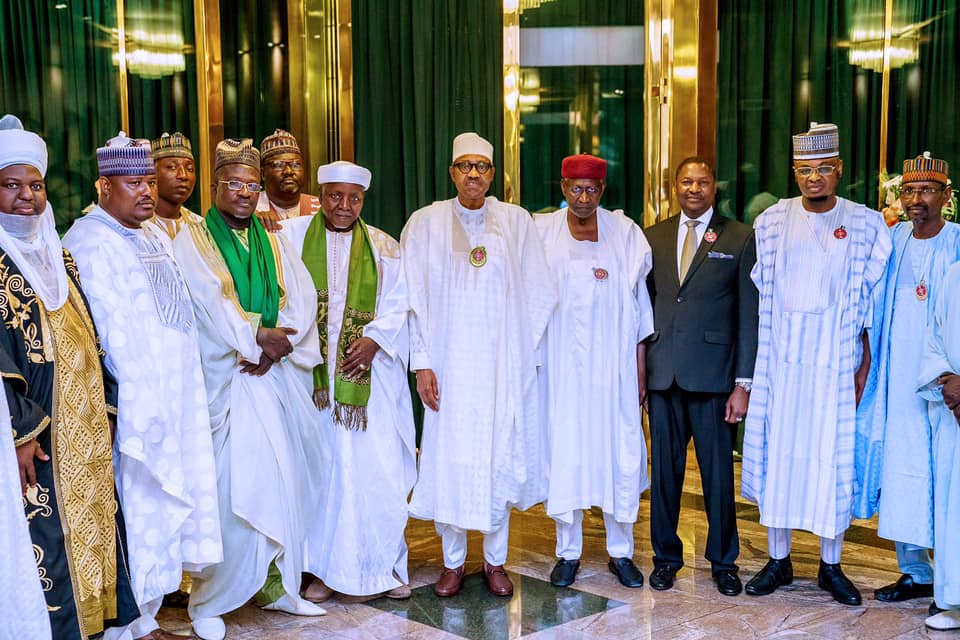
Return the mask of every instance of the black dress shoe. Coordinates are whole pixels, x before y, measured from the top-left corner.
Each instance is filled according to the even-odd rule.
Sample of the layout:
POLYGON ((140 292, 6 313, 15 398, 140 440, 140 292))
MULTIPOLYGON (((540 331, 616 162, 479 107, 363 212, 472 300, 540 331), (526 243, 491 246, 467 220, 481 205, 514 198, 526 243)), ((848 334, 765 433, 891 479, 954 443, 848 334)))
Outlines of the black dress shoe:
POLYGON ((933 616, 939 614, 945 610, 938 607, 935 601, 932 601, 928 609, 929 616, 933 616))
POLYGON ((625 586, 631 588, 638 588, 643 586, 643 576, 630 558, 610 558, 608 565, 611 572, 616 575, 620 583, 625 586))
POLYGON ((776 559, 770 558, 766 565, 747 584, 745 590, 747 594, 758 596, 769 595, 781 586, 792 584, 793 578, 792 562, 789 555, 782 559, 776 559))
POLYGON ((842 571, 840 564, 827 564, 821 560, 818 575, 818 586, 822 589, 830 591, 834 600, 843 604, 857 606, 861 604, 861 596, 858 590, 842 571))
POLYGON ((724 595, 731 596, 739 595, 742 591, 742 583, 736 571, 726 570, 721 570, 713 573, 713 577, 719 592, 724 595))
POLYGON ((909 574, 903 574, 895 583, 885 586, 874 591, 875 599, 879 601, 888 602, 898 602, 921 597, 933 597, 933 584, 916 583, 909 574))
POLYGON ((579 560, 567 560, 561 557, 557 562, 550 575, 550 581, 553 586, 560 587, 566 587, 572 584, 574 581, 580 565, 579 560))
POLYGON ((674 586, 675 578, 678 569, 667 565, 662 565, 655 568, 650 577, 649 582, 651 587, 657 590, 668 590, 674 586))

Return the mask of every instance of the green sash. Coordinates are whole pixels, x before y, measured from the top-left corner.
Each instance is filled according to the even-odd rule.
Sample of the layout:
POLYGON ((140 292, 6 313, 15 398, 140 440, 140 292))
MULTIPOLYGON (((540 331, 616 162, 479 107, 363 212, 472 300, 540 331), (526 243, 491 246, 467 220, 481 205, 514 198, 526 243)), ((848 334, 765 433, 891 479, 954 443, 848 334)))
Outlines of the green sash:
POLYGON ((234 283, 241 307, 248 312, 261 314, 261 326, 268 328, 276 327, 278 316, 280 294, 276 266, 272 247, 266 232, 256 217, 252 215, 248 233, 249 251, 223 219, 214 204, 208 212, 204 219, 208 230, 225 261, 234 283))
MULTIPOLYGON (((336 350, 336 372, 334 384, 334 420, 350 430, 366 430, 367 422, 366 407, 370 396, 371 368, 349 378, 342 375, 341 364, 351 343, 362 336, 364 327, 374 318, 378 283, 377 265, 368 230, 364 222, 358 219, 353 229, 348 271, 347 294, 339 340, 336 350)), ((324 218, 322 212, 315 215, 306 232, 302 257, 312 277, 318 296, 318 309, 317 320, 323 364, 314 368, 314 400, 319 408, 329 408, 328 336, 329 289, 327 275, 327 251, 324 218)))

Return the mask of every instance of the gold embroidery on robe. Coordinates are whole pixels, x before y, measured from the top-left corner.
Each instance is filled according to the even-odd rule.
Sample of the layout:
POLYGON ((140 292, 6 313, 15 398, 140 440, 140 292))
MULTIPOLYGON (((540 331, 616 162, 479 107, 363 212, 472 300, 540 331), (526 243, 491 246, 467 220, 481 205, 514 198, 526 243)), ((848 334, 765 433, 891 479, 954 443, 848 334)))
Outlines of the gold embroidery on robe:
POLYGON ((52 449, 58 501, 76 603, 82 632, 88 636, 104 630, 104 620, 117 617, 117 585, 116 510, 112 458, 112 449, 98 348, 92 322, 77 290, 71 281, 68 301, 59 310, 47 313, 56 353, 53 407, 54 422, 52 449))

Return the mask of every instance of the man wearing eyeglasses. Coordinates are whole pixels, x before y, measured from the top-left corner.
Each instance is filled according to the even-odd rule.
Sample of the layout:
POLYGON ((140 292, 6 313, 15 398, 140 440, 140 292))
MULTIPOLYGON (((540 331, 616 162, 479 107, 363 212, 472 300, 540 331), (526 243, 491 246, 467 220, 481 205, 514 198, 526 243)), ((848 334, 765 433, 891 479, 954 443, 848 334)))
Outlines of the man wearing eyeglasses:
POLYGON ((438 596, 452 596, 461 590, 465 570, 467 529, 484 533, 484 577, 489 591, 502 597, 513 594, 513 586, 505 572, 511 508, 527 509, 545 498, 545 476, 541 469, 545 434, 541 421, 537 384, 538 349, 548 319, 556 303, 555 286, 547 268, 541 243, 528 211, 486 196, 494 176, 493 145, 475 133, 462 133, 454 139, 450 174, 458 196, 414 211, 401 235, 402 258, 410 296, 411 368, 416 372, 417 390, 426 407, 417 483, 409 510, 414 517, 434 520, 442 541, 445 570, 433 588, 438 596))
POLYGON ((260 146, 261 158, 261 168, 264 186, 257 203, 257 214, 270 230, 275 230, 275 222, 297 217, 313 215, 320 210, 320 202, 317 197, 302 192, 306 182, 306 174, 302 155, 296 138, 290 133, 282 129, 276 129, 274 133, 264 138, 260 146))
POLYGON ((583 542, 583 511, 596 506, 602 507, 609 569, 625 587, 641 588, 644 576, 635 565, 633 526, 637 519, 640 495, 648 485, 646 448, 641 417, 641 404, 646 401, 645 356, 643 341, 653 330, 653 313, 645 281, 652 264, 650 248, 639 226, 620 211, 610 211, 598 206, 605 187, 607 161, 585 153, 564 158, 561 165, 561 188, 568 205, 554 213, 534 216, 543 242, 548 265, 559 285, 559 304, 550 321, 542 347, 544 365, 540 376, 549 445, 549 472, 546 511, 556 522, 556 564, 551 574, 551 584, 562 588, 573 583, 579 568, 583 542))
POLYGON ((902 209, 911 219, 893 226, 893 251, 876 309, 877 313, 870 339, 874 364, 857 416, 867 437, 865 446, 858 449, 858 475, 863 486, 855 510, 856 517, 869 518, 879 511, 879 536, 895 541, 900 577, 896 582, 875 591, 875 599, 889 603, 933 595, 934 569, 930 551, 934 544, 933 440, 926 400, 917 394, 914 381, 918 378, 926 328, 930 326, 943 290, 943 281, 950 266, 960 260, 960 227, 941 218, 941 209, 949 203, 953 194, 947 184, 948 163, 925 154, 904 161, 900 197, 902 209))
POLYGON ((650 526, 654 568, 648 583, 656 590, 671 589, 684 562, 684 548, 678 530, 688 446, 692 438, 700 471, 709 529, 705 551, 718 592, 733 597, 743 591, 738 572, 739 539, 736 524, 733 448, 736 430, 748 407, 757 343, 757 291, 750 279, 756 248, 751 227, 719 215, 714 209, 716 181, 713 165, 703 157, 690 157, 679 162, 674 186, 681 212, 645 230, 653 252, 653 266, 648 282, 654 309, 655 330, 645 344, 651 437, 652 478, 650 526))
POLYGON ((760 291, 759 346, 745 431, 741 495, 758 503, 761 523, 768 528, 769 562, 745 587, 748 595, 766 595, 792 582, 791 541, 793 528, 807 530, 820 537, 821 559, 817 584, 843 605, 860 605, 862 596, 840 567, 843 536, 852 518, 857 483, 855 473, 856 408, 863 392, 871 360, 867 331, 871 326, 872 294, 881 283, 891 250, 891 238, 880 213, 835 195, 844 165, 839 156, 839 134, 836 125, 813 123, 808 132, 793 136, 794 173, 802 196, 780 201, 760 215, 755 224, 758 260, 751 276, 760 291))
POLYGON ((201 225, 189 225, 174 239, 174 254, 190 289, 201 338, 200 345, 215 452, 224 561, 195 575, 188 609, 196 634, 205 639, 222 639, 227 631, 221 617, 253 597, 261 608, 306 616, 322 615, 325 610, 299 597, 308 517, 317 507, 317 486, 325 486, 331 427, 315 409, 308 383, 313 368, 322 361, 316 323, 317 295, 308 270, 282 235, 266 233, 253 213, 260 188, 260 156, 249 140, 228 139, 217 145, 213 192, 214 202, 201 225))

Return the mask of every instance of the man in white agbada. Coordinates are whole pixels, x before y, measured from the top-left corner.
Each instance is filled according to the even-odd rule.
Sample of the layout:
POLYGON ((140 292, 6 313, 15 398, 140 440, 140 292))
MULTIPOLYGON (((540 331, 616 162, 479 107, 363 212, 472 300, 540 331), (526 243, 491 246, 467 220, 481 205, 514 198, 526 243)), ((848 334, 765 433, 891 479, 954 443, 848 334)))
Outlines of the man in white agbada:
POLYGON ((612 212, 598 206, 605 187, 607 161, 585 153, 563 159, 561 187, 568 206, 559 211, 534 217, 554 279, 559 283, 559 303, 547 327, 540 377, 544 417, 549 436, 549 476, 546 512, 556 521, 558 561, 551 574, 551 584, 560 587, 572 585, 578 572, 583 540, 582 529, 583 509, 602 507, 610 571, 627 587, 641 587, 644 578, 633 562, 634 544, 633 526, 637 519, 640 493, 649 486, 646 449, 640 409, 646 395, 644 339, 653 332, 653 313, 645 280, 652 266, 651 250, 641 229, 621 211, 612 212))
POLYGON ((484 576, 491 593, 508 596, 514 589, 503 568, 507 553, 510 509, 525 509, 543 500, 546 489, 541 459, 546 455, 544 426, 540 417, 537 383, 538 350, 546 323, 556 304, 555 289, 533 221, 524 209, 485 196, 494 178, 493 145, 475 133, 462 133, 454 139, 450 176, 457 189, 458 197, 430 205, 413 213, 401 235, 402 258, 410 296, 411 369, 416 371, 417 390, 426 407, 417 482, 409 509, 414 517, 434 520, 442 541, 445 570, 434 588, 438 596, 457 594, 463 583, 468 528, 484 533, 484 576))
POLYGON ((918 374, 926 327, 930 326, 943 286, 943 280, 949 267, 960 260, 960 226, 943 220, 940 209, 951 201, 946 162, 925 154, 904 162, 900 197, 902 208, 911 219, 893 227, 893 251, 883 286, 878 286, 873 327, 870 333, 873 366, 858 411, 857 472, 861 490, 854 511, 856 518, 870 518, 879 510, 878 535, 895 541, 900 577, 896 582, 874 591, 876 600, 894 602, 933 595, 934 564, 930 555, 934 534, 934 508, 932 440, 926 400, 918 395, 912 383, 918 374))
POLYGON ((821 559, 817 584, 843 604, 860 605, 860 593, 843 573, 840 564, 843 536, 851 520, 855 485, 854 447, 857 405, 871 364, 865 329, 870 324, 873 289, 882 278, 892 248, 889 233, 880 214, 835 195, 843 167, 839 154, 839 135, 835 125, 813 123, 809 132, 793 137, 794 172, 802 196, 780 201, 760 215, 756 221, 757 263, 751 275, 760 294, 758 351, 746 424, 742 476, 742 496, 759 504, 760 522, 768 528, 769 563, 745 586, 749 595, 767 595, 794 579, 790 554, 792 529, 805 529, 821 537, 821 559))
POLYGON ((157 203, 154 214, 144 225, 154 225, 161 233, 159 238, 168 245, 172 254, 172 240, 185 225, 201 223, 203 218, 183 205, 193 193, 196 183, 196 169, 190 140, 179 131, 173 134, 165 133, 159 138, 150 141, 157 179, 157 203))
POLYGON ((933 438, 934 490, 934 603, 931 607, 931 616, 924 621, 928 627, 939 630, 960 629, 960 329, 960 263, 949 268, 923 350, 919 376, 919 392, 928 402, 928 409, 933 438))
POLYGON ((217 471, 224 560, 194 576, 189 609, 195 633, 205 639, 224 638, 225 626, 220 616, 241 606, 256 594, 256 603, 265 609, 301 615, 322 615, 325 611, 299 597, 307 519, 316 509, 315 489, 324 485, 326 439, 332 430, 312 404, 310 372, 321 360, 316 323, 316 297, 309 273, 282 236, 267 234, 253 215, 259 188, 259 154, 248 140, 227 139, 217 146, 213 205, 201 225, 187 225, 174 241, 174 254, 186 280, 192 299, 200 334, 201 359, 207 391, 217 471))
MULTIPOLYGON (((186 285, 157 228, 143 224, 154 215, 157 195, 155 170, 148 141, 131 140, 122 132, 97 151, 99 174, 99 205, 75 221, 62 242, 74 256, 106 356, 104 363, 119 383, 118 419, 113 451, 116 483, 125 518, 131 576, 141 616, 129 628, 133 638, 175 639, 160 629, 156 619, 164 594, 178 590, 183 571, 194 572, 222 560, 215 470, 206 395, 204 391, 196 323, 186 285)), ((118 632, 109 628, 104 636, 109 640, 118 632)))
POLYGON ((416 479, 415 431, 407 374, 409 348, 407 317, 409 308, 398 242, 382 231, 364 223, 360 216, 372 173, 367 169, 343 160, 319 167, 317 175, 321 191, 322 216, 302 216, 284 222, 283 231, 310 271, 320 304, 318 319, 319 334, 325 341, 319 345, 327 364, 314 369, 314 401, 333 423, 332 464, 328 483, 314 489, 324 496, 309 526, 306 568, 317 577, 303 595, 313 602, 323 601, 337 592, 350 597, 342 600, 361 602, 385 595, 394 598, 409 598, 407 552, 404 533, 408 515, 407 499, 416 479))

